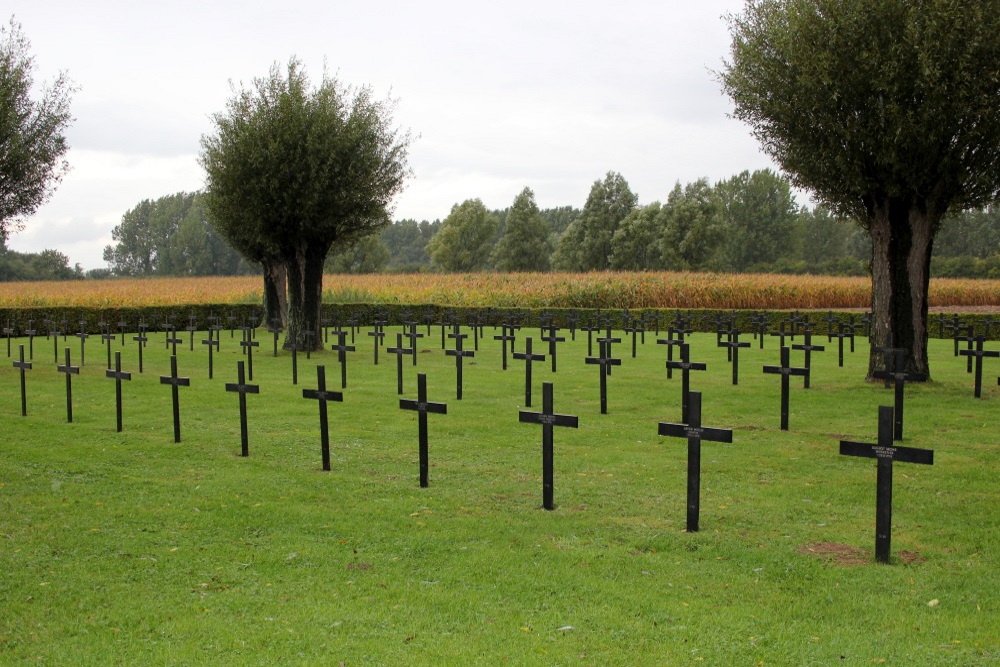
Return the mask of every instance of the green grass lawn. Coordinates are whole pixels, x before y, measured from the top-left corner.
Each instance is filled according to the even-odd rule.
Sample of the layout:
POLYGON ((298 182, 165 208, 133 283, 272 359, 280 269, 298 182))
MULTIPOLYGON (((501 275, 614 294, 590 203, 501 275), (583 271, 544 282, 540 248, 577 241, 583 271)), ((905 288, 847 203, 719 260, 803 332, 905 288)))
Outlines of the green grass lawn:
MULTIPOLYGON (((416 371, 428 373, 429 399, 448 403, 448 415, 430 415, 430 488, 418 488, 417 414, 398 409, 395 359, 383 352, 373 366, 371 337, 359 332, 342 404, 329 404, 333 470, 321 472, 318 402, 302 398, 302 388, 316 388, 316 364, 326 365, 329 388, 339 389, 339 368, 331 351, 299 358, 299 386, 292 386, 289 353, 272 358, 270 335, 262 333, 253 368, 260 395, 249 397, 250 458, 241 458, 237 399, 224 385, 235 380, 239 349, 226 330, 210 381, 205 346, 178 349, 180 372, 192 385, 180 388, 182 443, 173 443, 170 388, 158 382, 170 369, 162 334, 151 335, 139 376, 134 342, 124 347, 124 432, 115 433, 114 381, 104 377, 106 353, 98 340, 87 342, 86 365, 73 380, 73 423, 66 423, 65 378, 55 370, 52 341, 35 339, 34 369, 28 372, 28 417, 21 417, 18 374, 7 359, 0 368, 0 663, 97 664, 685 664, 966 664, 1000 662, 1000 519, 998 515, 998 362, 986 360, 984 399, 973 399, 972 378, 947 341, 931 340, 933 383, 907 388, 905 445, 936 450, 934 466, 896 464, 891 565, 874 563, 875 461, 838 455, 839 439, 875 441, 878 404, 892 404, 892 392, 865 382, 866 342, 838 368, 835 344, 815 356, 811 390, 792 378, 790 431, 779 431, 779 378, 760 369, 779 360, 775 339, 742 352, 739 387, 713 334, 694 334, 691 359, 708 363, 708 372, 692 374, 692 390, 703 391, 704 425, 734 430, 732 444, 703 443, 700 533, 685 533, 686 443, 657 435, 657 422, 680 419, 680 377, 665 378, 665 350, 651 333, 634 360, 628 342, 614 348, 623 361, 609 380, 609 415, 600 415, 597 367, 585 365, 586 333, 559 347, 559 373, 535 364, 535 409, 541 405, 541 381, 554 380, 556 412, 579 416, 580 429, 558 428, 555 435, 555 512, 541 510, 541 427, 517 422, 524 395, 524 362, 500 370, 500 348, 490 327, 475 359, 466 360, 464 400, 455 400, 455 361, 442 353, 438 327, 421 342, 417 369, 405 359, 405 397, 416 397, 416 371)), ((78 364, 80 343, 70 338, 73 362, 78 364)))

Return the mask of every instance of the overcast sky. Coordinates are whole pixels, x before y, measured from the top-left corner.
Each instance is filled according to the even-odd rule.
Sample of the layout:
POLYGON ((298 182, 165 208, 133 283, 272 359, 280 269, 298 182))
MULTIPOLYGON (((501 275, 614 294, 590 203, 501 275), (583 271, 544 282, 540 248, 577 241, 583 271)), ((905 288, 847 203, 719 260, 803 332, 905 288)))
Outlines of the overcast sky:
POLYGON ((212 131, 211 115, 222 110, 233 89, 297 55, 316 81, 325 66, 346 84, 371 86, 378 97, 397 98, 396 124, 413 132, 410 161, 414 175, 396 203, 393 218, 443 219, 455 203, 478 197, 490 208, 506 208, 525 186, 533 188, 539 207, 582 206, 593 183, 610 171, 620 172, 643 203, 664 200, 675 182, 687 183, 703 176, 714 182, 746 170, 773 167, 742 124, 727 117, 730 107, 711 71, 719 69, 730 45, 724 14, 741 11, 742 0, 662 1, 415 1, 327 0, 275 2, 219 0, 207 1, 7 0, 4 10, 21 24, 36 59, 38 80, 50 80, 63 69, 79 88, 71 102, 75 120, 68 133, 71 170, 50 200, 7 245, 28 253, 56 247, 86 269, 105 267, 101 252, 124 213, 142 200, 203 188, 204 176, 197 162, 201 136, 212 131))

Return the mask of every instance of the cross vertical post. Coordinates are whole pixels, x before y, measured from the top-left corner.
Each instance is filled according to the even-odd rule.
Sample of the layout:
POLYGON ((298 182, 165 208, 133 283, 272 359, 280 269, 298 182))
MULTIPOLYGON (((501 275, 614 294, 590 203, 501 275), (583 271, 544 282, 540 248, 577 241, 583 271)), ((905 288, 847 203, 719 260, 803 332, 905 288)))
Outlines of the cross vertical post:
POLYGON ((702 409, 701 392, 689 392, 689 420, 683 423, 674 423, 660 422, 658 426, 659 436, 687 437, 688 443, 687 480, 687 505, 686 528, 687 532, 699 532, 700 498, 700 477, 701 445, 702 440, 728 443, 732 443, 732 430, 726 429, 707 428, 702 426, 702 409))
POLYGON ((525 339, 525 352, 513 354, 514 359, 525 360, 525 407, 531 407, 532 395, 532 361, 545 361, 545 355, 532 354, 532 340, 530 336, 525 339))
POLYGON ((116 432, 122 432, 122 389, 121 384, 122 380, 131 381, 131 372, 126 372, 121 370, 121 351, 115 351, 115 365, 114 370, 106 369, 106 377, 115 379, 116 383, 116 432))
MULTIPOLYGON (((309 389, 303 389, 303 397, 318 400, 321 434, 322 469, 326 471, 331 470, 327 408, 327 401, 343 402, 343 395, 339 392, 327 391, 325 377, 325 367, 320 364, 317 368, 317 389, 313 390, 309 389)), ((346 338, 346 332, 338 331, 339 336, 342 341, 346 338)))
POLYGON ((32 369, 32 363, 29 361, 25 361, 24 350, 24 345, 19 343, 19 360, 13 361, 13 367, 18 368, 20 373, 21 405, 21 410, 22 416, 27 416, 26 405, 26 377, 25 372, 32 369))
POLYGON ((57 365, 57 371, 66 374, 66 380, 67 416, 67 422, 71 424, 73 420, 72 411, 72 386, 71 379, 72 375, 78 375, 81 367, 72 366, 70 362, 70 351, 68 347, 65 350, 65 365, 57 365))
POLYGON ((933 450, 893 446, 893 408, 889 406, 879 406, 878 439, 877 444, 840 440, 840 454, 877 459, 877 496, 875 553, 877 562, 888 563, 890 559, 892 500, 892 485, 893 461, 899 461, 933 465, 933 450))
POLYGON ((249 456, 246 393, 259 394, 259 386, 255 385, 247 384, 245 380, 244 361, 240 359, 237 363, 237 373, 238 377, 236 383, 226 383, 226 392, 238 392, 239 396, 239 403, 241 434, 241 456, 245 457, 249 456))
POLYGON ((809 372, 804 368, 792 368, 790 362, 790 351, 788 347, 781 346, 780 358, 781 362, 779 366, 768 365, 763 368, 764 373, 781 375, 781 430, 788 431, 789 403, 789 379, 791 375, 802 376, 809 372))
POLYGON ((519 422, 541 424, 543 428, 542 446, 543 450, 543 509, 548 510, 554 510, 554 469, 553 426, 560 426, 578 428, 578 420, 576 416, 554 414, 553 387, 551 382, 543 382, 543 406, 541 414, 523 411, 519 411, 519 422))
POLYGON ((447 414, 447 406, 443 403, 428 402, 427 395, 426 374, 420 372, 417 377, 418 383, 418 397, 416 401, 409 399, 400 399, 399 404, 400 409, 413 410, 418 412, 419 482, 421 488, 426 488, 428 484, 429 461, 428 444, 428 434, 427 413, 447 414))
POLYGON ((178 377, 177 370, 177 358, 175 354, 171 356, 171 376, 160 376, 160 383, 171 385, 173 416, 174 442, 178 444, 181 440, 180 424, 179 395, 178 386, 190 386, 190 379, 186 377, 178 377))
POLYGON ((397 343, 396 347, 387 348, 386 352, 397 356, 397 394, 403 394, 403 355, 413 355, 415 351, 411 348, 403 347, 402 343, 403 333, 397 333, 397 343))
POLYGON ((687 423, 689 418, 690 404, 689 405, 690 383, 690 371, 707 371, 707 364, 703 363, 690 362, 690 352, 688 343, 682 343, 680 347, 680 353, 681 359, 678 361, 667 361, 667 367, 681 370, 682 376, 681 394, 682 422, 687 423))

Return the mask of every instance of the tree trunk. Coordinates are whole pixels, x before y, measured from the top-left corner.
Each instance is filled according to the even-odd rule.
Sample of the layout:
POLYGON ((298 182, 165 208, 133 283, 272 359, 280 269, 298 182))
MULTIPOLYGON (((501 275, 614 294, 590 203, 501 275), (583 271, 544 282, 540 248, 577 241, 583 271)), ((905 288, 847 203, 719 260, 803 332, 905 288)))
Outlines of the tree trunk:
POLYGON ((321 319, 320 312, 322 289, 323 265, 329 246, 305 245, 297 248, 295 253, 286 258, 288 289, 287 327, 284 348, 289 349, 297 343, 300 350, 306 350, 307 343, 311 350, 322 350, 322 340, 319 335, 321 319), (314 332, 311 342, 307 341, 306 332, 314 332))
POLYGON ((261 325, 269 327, 276 323, 281 329, 287 325, 287 295, 286 291, 287 273, 285 265, 279 261, 263 262, 264 302, 264 319, 261 325))
MULTIPOLYGON (((934 231, 936 224, 935 216, 910 198, 887 198, 873 205, 869 226, 873 244, 872 269, 872 321, 871 338, 872 348, 891 346, 906 349, 906 372, 925 375, 930 380, 927 346, 928 293, 930 261, 934 231)), ((875 371, 885 369, 883 355, 871 351, 869 361, 868 379, 875 371)))

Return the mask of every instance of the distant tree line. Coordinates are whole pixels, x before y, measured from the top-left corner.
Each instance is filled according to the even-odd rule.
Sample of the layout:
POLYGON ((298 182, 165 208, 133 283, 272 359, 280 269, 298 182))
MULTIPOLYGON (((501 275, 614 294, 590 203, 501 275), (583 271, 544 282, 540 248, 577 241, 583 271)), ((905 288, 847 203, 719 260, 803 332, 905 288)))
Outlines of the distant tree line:
MULTIPOLYGON (((856 223, 836 217, 826 208, 797 206, 788 180, 768 170, 742 173, 712 185, 705 179, 673 186, 665 201, 641 205, 622 175, 612 172, 594 183, 583 210, 569 206, 539 210, 530 187, 521 191, 508 209, 489 209, 477 198, 455 204, 445 220, 399 219, 379 232, 330 251, 324 267, 330 273, 523 271, 676 270, 841 275, 867 275, 872 243, 866 231, 856 223)), ((84 271, 56 249, 24 254, 0 248, 0 280, 53 280, 134 276, 242 275, 259 273, 260 268, 246 261, 212 228, 199 193, 178 193, 153 200, 144 200, 125 213, 111 234, 115 243, 103 249, 108 268, 84 271)), ((932 276, 944 277, 1000 278, 1000 205, 961 213, 946 218, 933 244, 932 276)))

